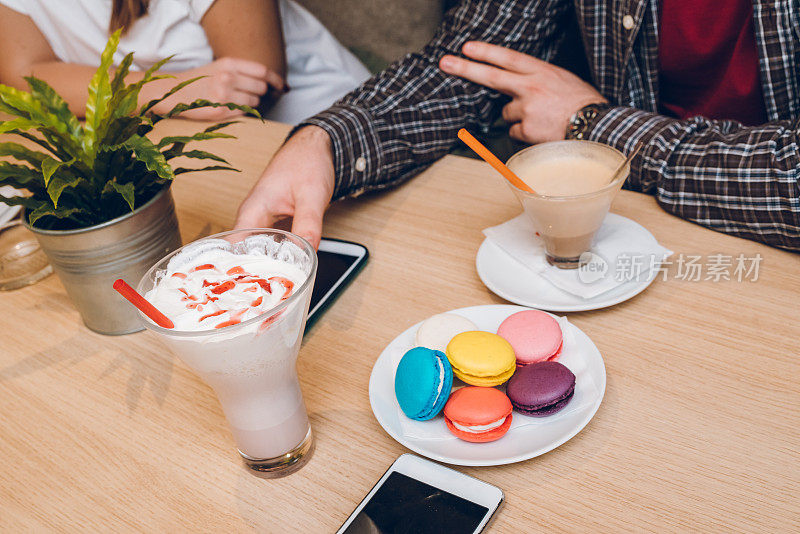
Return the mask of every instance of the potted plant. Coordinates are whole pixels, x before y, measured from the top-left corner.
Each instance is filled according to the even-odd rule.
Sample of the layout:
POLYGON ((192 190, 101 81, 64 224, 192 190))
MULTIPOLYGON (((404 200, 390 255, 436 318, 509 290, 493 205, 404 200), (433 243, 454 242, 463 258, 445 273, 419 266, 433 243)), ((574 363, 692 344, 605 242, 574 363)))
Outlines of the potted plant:
POLYGON ((112 288, 113 279, 126 278, 135 284, 155 262, 182 244, 169 186, 176 175, 201 170, 234 170, 225 159, 208 152, 185 149, 188 142, 234 137, 219 131, 232 122, 219 123, 193 135, 166 137, 154 142, 146 137, 157 122, 191 109, 222 106, 258 116, 250 107, 199 100, 179 104, 162 116, 152 112, 155 105, 199 78, 180 83, 160 98, 138 106, 139 92, 144 84, 170 76, 156 73, 170 58, 158 62, 145 72, 141 82, 124 83, 134 56, 128 53, 112 76, 109 72, 121 32, 111 35, 88 89, 85 123, 81 124, 61 97, 44 81, 28 76, 29 93, 0 84, 0 111, 13 117, 0 123, 0 134, 13 134, 28 140, 27 146, 12 142, 0 142, 0 156, 15 158, 19 163, 0 161, 0 183, 29 191, 30 196, 0 198, 6 204, 23 206, 23 221, 36 236, 88 328, 104 334, 123 334, 143 329, 136 313, 112 288), (180 156, 214 162, 201 169, 173 168, 169 161, 180 156), (45 151, 30 150, 31 142, 45 151))

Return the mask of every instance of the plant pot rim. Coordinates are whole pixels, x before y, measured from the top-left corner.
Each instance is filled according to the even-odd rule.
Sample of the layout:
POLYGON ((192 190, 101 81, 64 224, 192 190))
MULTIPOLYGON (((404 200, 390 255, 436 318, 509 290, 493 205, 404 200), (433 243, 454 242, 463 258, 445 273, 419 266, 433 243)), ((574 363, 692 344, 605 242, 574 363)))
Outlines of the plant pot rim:
POLYGON ((21 219, 24 226, 32 232, 44 235, 75 235, 105 228, 119 223, 135 215, 139 212, 147 208, 155 202, 170 189, 171 183, 167 183, 149 200, 146 203, 130 212, 99 224, 87 227, 67 230, 51 230, 38 228, 29 224, 27 216, 27 209, 23 208, 21 219))

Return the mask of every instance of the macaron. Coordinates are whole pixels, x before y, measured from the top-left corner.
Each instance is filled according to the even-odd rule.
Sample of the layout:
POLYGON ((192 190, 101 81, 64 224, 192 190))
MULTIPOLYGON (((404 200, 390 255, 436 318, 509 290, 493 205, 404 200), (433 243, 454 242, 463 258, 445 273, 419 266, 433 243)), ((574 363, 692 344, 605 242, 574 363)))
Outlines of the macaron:
POLYGON ((444 352, 451 339, 458 334, 468 331, 478 330, 477 326, 471 321, 462 316, 450 313, 442 313, 430 317, 422 323, 416 333, 415 342, 417 346, 425 347, 444 352))
POLYGON ((517 370, 506 386, 506 393, 514 408, 522 414, 537 417, 542 417, 554 414, 563 409, 570 401, 574 395, 576 377, 567 367, 558 362, 547 361, 527 365, 517 370))
POLYGON ((563 335, 560 325, 553 317, 546 313, 538 310, 527 310, 512 314, 502 322, 498 329, 497 334, 509 342, 514 349, 517 365, 522 366, 538 362, 554 360, 560 356, 563 346, 563 335))
POLYGON ((447 344, 446 355, 453 368, 453 374, 466 383, 475 386, 491 387, 499 385, 507 381, 512 375, 516 368, 513 348, 506 340, 495 334, 483 331, 469 331, 457 335, 447 344))
POLYGON ((509 430, 512 419, 512 405, 508 397, 499 390, 493 388, 475 387, 468 386, 456 390, 451 396, 444 409, 445 422, 450 432, 460 439, 471 442, 487 442, 497 440, 509 430))
POLYGON ((409 418, 422 421, 432 419, 443 409, 450 395, 453 379, 452 368, 444 353, 424 347, 416 347, 406 352, 398 364, 395 376, 395 394, 401 409, 409 418))

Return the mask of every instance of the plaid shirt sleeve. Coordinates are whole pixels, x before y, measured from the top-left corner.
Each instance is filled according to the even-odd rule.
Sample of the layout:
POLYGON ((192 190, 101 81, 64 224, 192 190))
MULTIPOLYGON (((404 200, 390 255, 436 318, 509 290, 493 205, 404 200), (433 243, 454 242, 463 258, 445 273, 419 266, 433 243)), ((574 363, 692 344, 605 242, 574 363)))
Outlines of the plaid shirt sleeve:
POLYGON ((628 107, 613 107, 599 114, 589 128, 587 139, 607 144, 627 153, 642 142, 642 151, 634 160, 626 187, 655 195, 660 205, 668 212, 716 230, 796 251, 800 249, 800 120, 771 122, 757 127, 745 127, 734 121, 717 121, 696 117, 686 120, 678 120, 628 107))
POLYGON ((469 40, 481 40, 509 47, 546 60, 552 56, 561 37, 559 29, 570 2, 565 0, 467 0, 448 12, 432 40, 422 51, 408 55, 368 81, 327 110, 299 124, 295 130, 306 125, 315 125, 324 129, 332 138, 336 183, 333 199, 358 195, 366 191, 392 186, 416 174, 445 154, 457 140, 456 134, 459 128, 486 131, 499 106, 507 100, 503 95, 474 83, 444 74, 438 67, 438 61, 445 54, 459 55, 462 45, 469 40))

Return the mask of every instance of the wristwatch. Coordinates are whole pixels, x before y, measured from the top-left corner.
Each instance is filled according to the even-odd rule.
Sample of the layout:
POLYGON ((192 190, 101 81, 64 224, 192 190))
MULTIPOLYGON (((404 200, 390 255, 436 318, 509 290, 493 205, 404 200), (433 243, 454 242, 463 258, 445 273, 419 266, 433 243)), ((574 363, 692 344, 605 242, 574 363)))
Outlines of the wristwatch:
POLYGON ((607 103, 595 103, 587 105, 580 109, 570 118, 565 135, 565 139, 584 139, 588 132, 590 127, 601 112, 602 112, 614 106, 606 102, 607 103))

